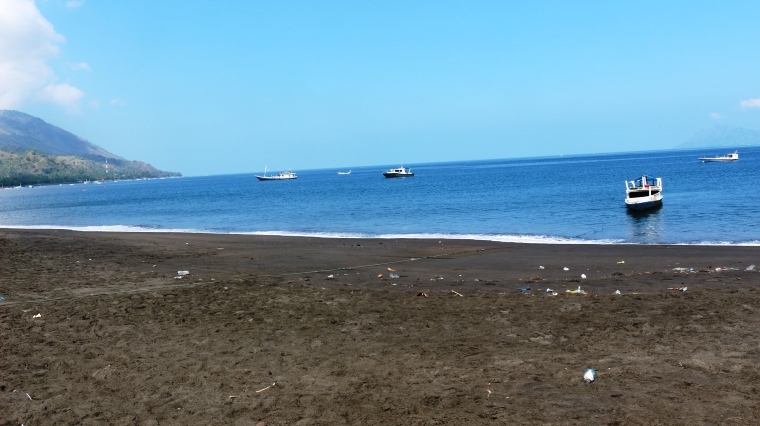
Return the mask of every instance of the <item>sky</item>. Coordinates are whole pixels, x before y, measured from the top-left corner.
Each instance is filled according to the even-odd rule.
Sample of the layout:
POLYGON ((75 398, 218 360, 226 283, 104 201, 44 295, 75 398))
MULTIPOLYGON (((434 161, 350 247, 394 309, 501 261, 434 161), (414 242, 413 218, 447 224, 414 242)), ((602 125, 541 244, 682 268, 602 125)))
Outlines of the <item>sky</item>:
POLYGON ((24 111, 82 137, 118 155, 191 176, 269 171, 333 168, 666 149, 682 143, 699 130, 722 124, 760 131, 760 1, 393 1, 266 1, 192 1, 0 0, 0 108, 24 111))

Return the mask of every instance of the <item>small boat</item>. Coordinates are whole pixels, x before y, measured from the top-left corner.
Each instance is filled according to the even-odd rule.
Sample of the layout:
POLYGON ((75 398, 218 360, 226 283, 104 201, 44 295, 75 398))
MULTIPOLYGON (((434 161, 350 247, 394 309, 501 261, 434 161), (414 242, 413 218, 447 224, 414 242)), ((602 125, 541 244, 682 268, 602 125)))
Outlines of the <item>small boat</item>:
POLYGON ((633 181, 626 181, 626 197, 625 201, 627 208, 638 211, 661 206, 663 197, 662 194, 662 178, 653 178, 645 175, 640 178, 633 181))
POLYGON ((402 166, 400 168, 390 169, 382 174, 387 178, 405 177, 409 177, 414 176, 414 174, 411 169, 408 169, 402 166))
POLYGON ((739 158, 738 151, 733 152, 735 153, 730 153, 725 155, 713 157, 705 157, 699 158, 700 161, 705 162, 726 162, 737 161, 739 158))
POLYGON ((260 181, 283 180, 287 180, 296 179, 297 175, 291 171, 287 171, 279 173, 275 175, 266 176, 267 167, 265 167, 264 175, 261 176, 257 175, 254 176, 260 181))
POLYGON ((351 170, 350 170, 346 172, 340 171, 337 172, 339 176, 340 175, 349 175, 351 174, 351 170))

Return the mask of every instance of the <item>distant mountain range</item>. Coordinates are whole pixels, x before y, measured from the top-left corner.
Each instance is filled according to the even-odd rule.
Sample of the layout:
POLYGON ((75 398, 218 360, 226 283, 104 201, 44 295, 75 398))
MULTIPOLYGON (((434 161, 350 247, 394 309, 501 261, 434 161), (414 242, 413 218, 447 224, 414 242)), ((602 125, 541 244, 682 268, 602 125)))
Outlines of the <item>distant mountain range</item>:
POLYGON ((51 183, 74 182, 88 180, 105 180, 181 176, 181 173, 161 171, 144 162, 126 160, 82 138, 30 115, 18 111, 0 110, 0 184, 4 186, 51 183))
POLYGON ((698 131, 690 138, 685 142, 678 145, 674 148, 696 148, 719 147, 728 147, 730 148, 742 146, 760 145, 760 131, 730 126, 715 126, 715 127, 698 131))

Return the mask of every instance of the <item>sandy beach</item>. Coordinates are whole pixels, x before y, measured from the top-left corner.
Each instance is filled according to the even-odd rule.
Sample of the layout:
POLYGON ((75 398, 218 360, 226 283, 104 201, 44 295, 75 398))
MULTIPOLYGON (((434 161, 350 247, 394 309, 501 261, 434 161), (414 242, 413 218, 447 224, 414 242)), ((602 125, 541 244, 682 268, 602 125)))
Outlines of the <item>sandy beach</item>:
POLYGON ((760 247, 714 246, 578 245, 519 244, 464 240, 345 239, 236 235, 145 233, 88 233, 71 231, 2 229, 0 237, 0 399, 0 425, 80 424, 147 425, 181 424, 252 425, 265 420, 269 425, 602 424, 759 424, 760 367, 760 274, 746 267, 760 263, 760 247), (597 370, 596 380, 588 385, 582 378, 587 367, 597 370), (190 272, 178 279, 177 270, 190 272))

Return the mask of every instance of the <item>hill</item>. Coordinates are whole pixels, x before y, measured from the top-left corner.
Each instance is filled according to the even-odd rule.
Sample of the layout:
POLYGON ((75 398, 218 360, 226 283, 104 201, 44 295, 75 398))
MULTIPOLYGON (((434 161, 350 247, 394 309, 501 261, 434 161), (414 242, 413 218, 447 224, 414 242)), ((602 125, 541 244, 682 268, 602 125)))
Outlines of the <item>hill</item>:
POLYGON ((18 111, 0 110, 0 185, 7 186, 34 184, 74 182, 88 180, 103 180, 181 176, 181 173, 161 171, 144 162, 126 160, 82 138, 30 115, 18 111))
POLYGON ((18 111, 6 110, 0 110, 0 150, 12 153, 22 153, 32 150, 49 155, 64 156, 75 156, 94 160, 117 159, 121 158, 89 142, 82 138, 33 116, 18 111))
POLYGON ((730 126, 716 126, 709 129, 704 129, 697 132, 685 142, 676 146, 675 148, 693 148, 716 147, 734 147, 743 146, 760 145, 760 131, 730 126))

